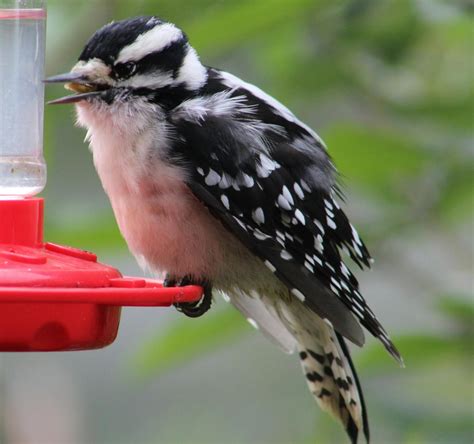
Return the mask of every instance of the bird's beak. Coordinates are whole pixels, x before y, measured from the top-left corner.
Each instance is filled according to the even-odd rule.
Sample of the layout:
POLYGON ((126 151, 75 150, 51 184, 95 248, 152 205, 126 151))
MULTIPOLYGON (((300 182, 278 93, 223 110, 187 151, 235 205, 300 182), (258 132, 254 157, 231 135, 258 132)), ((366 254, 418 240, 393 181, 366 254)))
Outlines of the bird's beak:
POLYGON ((44 80, 44 83, 64 83, 64 87, 69 90, 78 93, 73 95, 67 96, 47 102, 47 104, 65 104, 78 102, 86 99, 100 95, 103 91, 102 89, 98 89, 97 85, 91 83, 89 79, 84 76, 83 74, 71 72, 50 77, 44 80))

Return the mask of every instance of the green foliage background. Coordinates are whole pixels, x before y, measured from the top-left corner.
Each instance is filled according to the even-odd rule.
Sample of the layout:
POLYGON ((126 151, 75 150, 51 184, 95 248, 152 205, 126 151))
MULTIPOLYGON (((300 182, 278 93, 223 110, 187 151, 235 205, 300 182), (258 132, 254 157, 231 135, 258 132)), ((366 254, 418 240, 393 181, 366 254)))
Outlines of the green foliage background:
MULTIPOLYGON (((110 20, 143 14, 155 14, 181 25, 206 64, 224 68, 258 85, 282 101, 321 134, 342 174, 352 220, 360 229, 377 260, 374 272, 360 278, 367 298, 393 335, 405 359, 406 369, 399 369, 372 340, 363 351, 355 351, 355 359, 366 392, 375 443, 473 443, 473 307, 472 302, 473 130, 473 3, 467 0, 141 0, 49 1, 47 75, 67 71, 75 61, 86 39, 94 30, 110 20), (383 299, 386 279, 396 297, 383 299), (379 275, 379 286, 369 285, 379 275)), ((63 108, 47 108, 45 144, 49 170, 47 238, 101 252, 114 264, 117 256, 123 257, 124 245, 81 140, 83 132, 72 127, 72 112, 63 108)), ((127 376, 123 381, 140 391, 171 372, 195 379, 194 385, 199 385, 202 374, 185 372, 208 356, 223 357, 204 371, 218 374, 226 369, 227 350, 255 335, 238 315, 224 307, 201 319, 193 321, 176 316, 134 346, 122 351, 118 366, 127 376)), ((303 383, 296 387, 302 400, 276 410, 271 427, 260 416, 271 407, 277 392, 285 393, 287 380, 279 380, 272 391, 260 391, 257 384, 237 409, 254 411, 252 427, 237 416, 220 426, 212 418, 221 406, 199 399, 208 415, 200 414, 191 431, 175 416, 176 442, 251 442, 335 443, 345 439, 338 426, 318 410, 306 396, 303 383), (261 423, 267 424, 267 430, 258 430, 261 423)), ((174 442, 154 425, 155 411, 143 411, 148 429, 140 434, 141 442, 174 442)), ((279 368, 265 368, 265 362, 256 358, 247 366, 277 379, 279 368)), ((89 438, 95 442, 128 442, 112 432, 89 438)), ((186 389, 189 400, 203 395, 190 385, 186 389)), ((63 92, 55 87, 48 89, 48 98, 56 97, 63 92)), ((180 409, 186 417, 187 401, 182 401, 180 409)), ((239 349, 239 361, 250 359, 239 349)))

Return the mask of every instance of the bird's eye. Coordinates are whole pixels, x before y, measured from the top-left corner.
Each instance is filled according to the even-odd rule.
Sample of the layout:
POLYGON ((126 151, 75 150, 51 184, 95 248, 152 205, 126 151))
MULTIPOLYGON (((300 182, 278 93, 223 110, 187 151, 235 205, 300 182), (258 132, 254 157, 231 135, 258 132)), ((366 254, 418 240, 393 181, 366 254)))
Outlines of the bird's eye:
POLYGON ((117 80, 120 79, 124 79, 128 78, 133 75, 136 70, 136 64, 133 62, 128 62, 124 63, 120 63, 114 66, 114 76, 117 80))

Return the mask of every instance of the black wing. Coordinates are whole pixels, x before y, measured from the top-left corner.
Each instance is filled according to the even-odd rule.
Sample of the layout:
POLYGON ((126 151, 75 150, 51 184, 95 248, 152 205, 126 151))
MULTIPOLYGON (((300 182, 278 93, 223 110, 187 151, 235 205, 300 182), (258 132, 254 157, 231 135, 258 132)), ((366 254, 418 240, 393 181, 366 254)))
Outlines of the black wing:
POLYGON ((234 88, 229 90, 213 91, 209 95, 187 101, 174 110, 170 118, 178 133, 173 150, 177 161, 184 165, 189 172, 188 185, 192 191, 226 227, 236 235, 290 289, 291 293, 322 317, 330 321, 338 332, 359 345, 364 341, 363 332, 352 314, 375 336, 381 340, 390 353, 399 359, 399 354, 359 292, 357 280, 341 260, 340 250, 345 249, 353 260, 361 266, 370 264, 370 254, 334 198, 337 191, 334 168, 320 140, 307 128, 299 124, 285 108, 282 113, 244 88, 234 88))

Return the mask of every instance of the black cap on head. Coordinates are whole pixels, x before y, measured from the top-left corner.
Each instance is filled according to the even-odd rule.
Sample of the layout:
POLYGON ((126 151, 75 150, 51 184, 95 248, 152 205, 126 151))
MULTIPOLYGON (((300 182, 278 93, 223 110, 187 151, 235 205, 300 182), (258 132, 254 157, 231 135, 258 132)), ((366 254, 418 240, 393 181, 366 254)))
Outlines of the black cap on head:
POLYGON ((165 21, 153 16, 142 16, 110 23, 104 26, 95 32, 88 42, 80 55, 79 60, 86 61, 93 58, 97 58, 112 66, 121 50, 135 41, 138 36, 152 29, 157 25, 166 23, 165 21))

